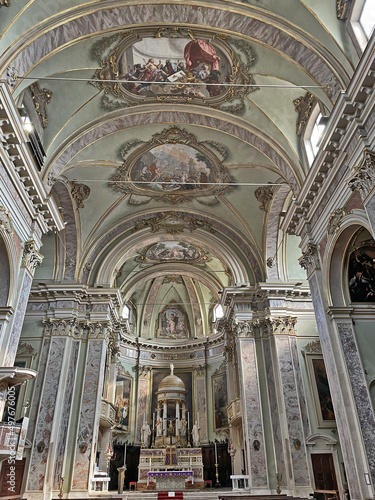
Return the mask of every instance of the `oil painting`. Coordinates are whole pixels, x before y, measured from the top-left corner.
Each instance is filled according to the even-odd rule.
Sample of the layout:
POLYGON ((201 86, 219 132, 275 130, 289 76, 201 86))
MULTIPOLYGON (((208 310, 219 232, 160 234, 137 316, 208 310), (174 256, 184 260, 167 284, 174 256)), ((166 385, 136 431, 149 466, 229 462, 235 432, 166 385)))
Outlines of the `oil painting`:
POLYGON ((228 402, 227 387, 227 383, 226 374, 222 373, 212 377, 212 392, 213 396, 214 418, 214 427, 216 431, 220 429, 228 427, 228 421, 227 406, 228 402))
POLYGON ((327 428, 336 427, 335 416, 332 401, 330 389, 323 357, 319 355, 306 354, 308 377, 309 375, 310 386, 313 398, 318 427, 320 428, 329 427, 327 428))
POLYGON ((115 397, 116 414, 115 419, 115 425, 117 429, 127 430, 129 426, 129 422, 130 414, 129 416, 132 388, 132 379, 129 375, 125 374, 124 370, 119 370, 116 382, 115 397))
POLYGON ((349 256, 348 269, 348 283, 351 302, 375 302, 375 242, 368 231, 362 230, 356 233, 349 256), (357 240, 362 239, 362 241, 357 240))
POLYGON ((184 242, 167 241, 158 243, 149 247, 146 253, 146 257, 150 260, 157 261, 174 261, 185 260, 189 261, 198 259, 200 256, 200 252, 193 246, 189 244, 184 242))

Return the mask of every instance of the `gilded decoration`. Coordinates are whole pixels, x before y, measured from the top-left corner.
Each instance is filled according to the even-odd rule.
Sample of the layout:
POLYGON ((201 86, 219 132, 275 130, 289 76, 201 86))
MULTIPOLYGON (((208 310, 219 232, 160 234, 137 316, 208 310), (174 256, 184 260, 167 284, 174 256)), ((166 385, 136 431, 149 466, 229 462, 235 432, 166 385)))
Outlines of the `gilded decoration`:
POLYGON ((9 7, 10 7, 10 0, 0 0, 0 9, 2 6, 9 7))
POLYGON ((185 242, 179 241, 166 241, 153 244, 143 249, 138 255, 135 260, 141 264, 141 266, 151 265, 157 262, 183 262, 204 267, 211 259, 207 251, 199 248, 199 249, 185 242))
POLYGON ((328 235, 331 235, 337 232, 339 229, 341 221, 344 217, 352 213, 352 210, 347 210, 344 208, 339 208, 341 209, 337 209, 332 213, 331 214, 328 223, 327 231, 328 235))
POLYGON ((159 313, 155 331, 157 338, 180 339, 190 337, 190 327, 186 311, 179 305, 172 301, 159 313))
POLYGON ((250 71, 255 61, 255 56, 251 45, 246 41, 220 34, 214 34, 199 30, 181 27, 165 27, 157 29, 144 29, 128 31, 106 37, 95 44, 92 49, 92 55, 100 61, 101 68, 95 73, 93 84, 104 91, 103 103, 105 107, 112 109, 156 102, 179 103, 188 103, 208 106, 232 113, 241 113, 244 109, 245 96, 256 89, 254 79, 250 71), (250 88, 245 85, 255 85, 250 88))
POLYGON ((336 0, 336 10, 337 18, 341 20, 346 20, 347 18, 348 12, 352 3, 352 0, 336 0))
POLYGON ((298 114, 297 122, 296 127, 296 133, 298 136, 302 135, 304 131, 316 101, 315 97, 311 93, 307 92, 305 95, 298 98, 293 101, 295 109, 298 114))
POLYGON ((130 195, 128 199, 130 204, 144 204, 152 199, 169 203, 178 203, 200 198, 202 202, 210 205, 220 203, 217 197, 234 189, 232 178, 212 149, 203 142, 199 142, 195 135, 189 133, 185 130, 175 126, 171 126, 160 133, 154 134, 150 140, 139 147, 130 154, 127 146, 120 151, 124 162, 112 177, 108 185, 117 191, 130 195))
POLYGON ((161 231, 174 235, 182 233, 186 230, 187 231, 192 232, 198 229, 202 229, 211 233, 215 232, 210 223, 197 219, 194 217, 188 216, 180 212, 172 211, 160 212, 157 216, 150 218, 141 220, 136 223, 135 224, 132 230, 133 233, 146 228, 150 228, 151 232, 154 233, 161 231))
POLYGON ((362 161, 355 169, 353 173, 349 179, 347 179, 347 182, 352 191, 358 191, 363 201, 365 200, 372 190, 375 185, 375 154, 373 151, 366 149, 364 152, 364 157, 362 161))
POLYGON ((22 266, 26 268, 30 273, 33 277, 37 266, 41 265, 43 260, 43 256, 36 250, 35 246, 35 242, 32 240, 25 243, 22 261, 22 266))
POLYGON ((273 196, 273 191, 272 187, 268 186, 262 186, 258 188, 254 192, 256 199, 262 204, 258 207, 262 210, 266 210, 269 203, 272 200, 273 196))
POLYGON ((39 86, 37 82, 30 85, 32 98, 35 109, 41 120, 43 128, 45 128, 48 126, 47 107, 51 100, 52 96, 52 92, 50 90, 43 88, 42 90, 39 86))
POLYGON ((72 181, 71 184, 71 194, 73 199, 76 200, 78 208, 84 208, 84 204, 83 202, 89 197, 91 190, 87 185, 80 183, 75 182, 77 181, 72 181))

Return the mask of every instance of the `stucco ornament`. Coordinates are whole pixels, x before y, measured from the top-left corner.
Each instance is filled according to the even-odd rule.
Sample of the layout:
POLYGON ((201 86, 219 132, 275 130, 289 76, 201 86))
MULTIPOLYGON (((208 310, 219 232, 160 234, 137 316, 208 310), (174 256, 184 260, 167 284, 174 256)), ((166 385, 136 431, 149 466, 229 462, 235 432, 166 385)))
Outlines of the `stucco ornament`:
POLYGON ((365 200, 373 189, 375 185, 375 154, 373 151, 366 149, 364 152, 364 156, 362 161, 355 169, 353 173, 347 180, 347 182, 352 191, 358 191, 363 201, 365 200))

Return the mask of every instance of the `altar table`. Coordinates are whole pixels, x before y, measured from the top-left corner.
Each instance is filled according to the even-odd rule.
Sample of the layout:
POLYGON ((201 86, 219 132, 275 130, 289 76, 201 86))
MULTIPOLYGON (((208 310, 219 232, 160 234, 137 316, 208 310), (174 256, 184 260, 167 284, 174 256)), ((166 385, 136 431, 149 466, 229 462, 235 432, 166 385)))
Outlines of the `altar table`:
POLYGON ((156 481, 156 488, 159 490, 176 490, 185 488, 185 483, 186 479, 187 479, 193 482, 194 480, 194 475, 193 471, 181 471, 169 470, 167 471, 149 471, 147 475, 147 483, 149 484, 150 479, 156 481))

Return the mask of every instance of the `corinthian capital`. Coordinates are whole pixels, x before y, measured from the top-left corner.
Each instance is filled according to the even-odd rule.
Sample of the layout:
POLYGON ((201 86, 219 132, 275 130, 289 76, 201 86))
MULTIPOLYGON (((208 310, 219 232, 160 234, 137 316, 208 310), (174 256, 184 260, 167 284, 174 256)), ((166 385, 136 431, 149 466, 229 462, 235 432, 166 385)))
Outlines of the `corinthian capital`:
POLYGON ((88 325, 89 329, 88 339, 103 339, 109 341, 111 337, 112 333, 112 326, 107 323, 103 322, 93 322, 88 325))
POLYGON ((33 277, 37 266, 41 264, 44 258, 35 248, 35 242, 32 240, 25 243, 23 256, 22 261, 22 266, 28 269, 28 270, 33 277))
POLYGON ((314 244, 309 244, 305 252, 299 260, 300 266, 306 270, 308 278, 316 269, 320 269, 319 258, 317 248, 314 244))
POLYGON ((363 201, 364 201, 375 186, 375 153, 372 151, 366 149, 364 152, 364 157, 361 163, 355 168, 354 172, 348 180, 347 178, 347 182, 350 188, 354 191, 358 191, 363 201))
POLYGON ((295 325, 297 321, 297 317, 281 317, 277 318, 273 318, 269 321, 274 335, 295 335, 295 325))
POLYGON ((257 322, 253 321, 242 321, 238 323, 237 322, 235 334, 238 337, 254 337, 254 327, 257 326, 257 322))

